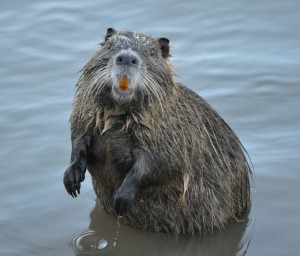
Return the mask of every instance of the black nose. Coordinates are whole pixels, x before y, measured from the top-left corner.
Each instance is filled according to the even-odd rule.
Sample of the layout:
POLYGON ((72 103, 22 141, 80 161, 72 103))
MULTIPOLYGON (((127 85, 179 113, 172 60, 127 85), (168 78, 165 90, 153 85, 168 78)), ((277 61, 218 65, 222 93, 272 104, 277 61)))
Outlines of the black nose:
POLYGON ((118 55, 116 59, 116 64, 119 65, 131 65, 135 66, 139 64, 139 61, 137 57, 132 54, 128 53, 123 53, 119 55, 118 55))

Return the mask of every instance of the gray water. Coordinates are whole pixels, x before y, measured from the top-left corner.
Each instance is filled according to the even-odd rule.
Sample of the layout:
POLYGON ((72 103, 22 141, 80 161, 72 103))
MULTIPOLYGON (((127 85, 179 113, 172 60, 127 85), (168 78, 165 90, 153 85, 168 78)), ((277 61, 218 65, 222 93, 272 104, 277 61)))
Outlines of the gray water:
POLYGON ((0 121, 0 255, 191 255, 300 255, 300 172, 299 168, 300 136, 300 0, 248 0, 224 1, 220 0, 188 1, 154 0, 146 2, 130 0, 126 1, 57 1, 19 1, 1 0, 0 5, 0 121), (243 221, 230 223, 225 230, 204 236, 181 237, 144 231, 118 224, 115 219, 106 215, 96 203, 90 177, 83 183, 81 195, 76 200, 67 195, 62 182, 63 172, 68 165, 71 148, 70 143, 69 118, 75 83, 80 76, 78 72, 102 40, 107 27, 132 30, 167 37, 171 40, 173 56, 171 60, 178 73, 177 80, 187 85, 206 99, 230 125, 240 138, 252 159, 255 172, 255 186, 252 190, 253 203, 249 215, 244 217, 243 221))

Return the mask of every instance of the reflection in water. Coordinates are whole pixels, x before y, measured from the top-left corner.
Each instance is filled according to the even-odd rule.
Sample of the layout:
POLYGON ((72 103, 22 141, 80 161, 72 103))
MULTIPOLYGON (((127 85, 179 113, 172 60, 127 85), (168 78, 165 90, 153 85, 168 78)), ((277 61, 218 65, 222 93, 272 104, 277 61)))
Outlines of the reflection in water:
POLYGON ((154 233, 138 229, 124 225, 119 226, 118 221, 113 217, 108 216, 101 208, 100 204, 97 201, 95 207, 91 213, 91 220, 89 229, 77 234, 72 240, 71 245, 76 256, 87 255, 91 256, 98 255, 170 255, 174 256, 181 255, 200 255, 204 256, 221 255, 246 255, 252 236, 253 224, 249 219, 249 212, 239 221, 230 223, 224 231, 217 231, 213 234, 190 236, 174 237, 173 235, 160 233, 154 233), (246 232, 246 227, 252 225, 246 232))

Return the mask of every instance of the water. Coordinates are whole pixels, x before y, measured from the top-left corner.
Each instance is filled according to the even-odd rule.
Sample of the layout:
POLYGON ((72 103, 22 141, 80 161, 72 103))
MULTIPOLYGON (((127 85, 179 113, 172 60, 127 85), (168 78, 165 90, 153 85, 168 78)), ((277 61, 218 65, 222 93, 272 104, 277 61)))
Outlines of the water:
POLYGON ((0 160, 0 255, 198 255, 299 255, 300 211, 299 199, 300 189, 299 155, 300 145, 300 120, 299 116, 300 80, 300 2, 296 0, 234 1, 156 1, 145 2, 139 1, 15 1, 2 0, 0 4, 0 89, 0 160), (117 224, 116 220, 106 215, 95 202, 95 197, 89 176, 83 184, 82 193, 79 198, 71 199, 65 191, 62 182, 63 173, 68 164, 70 152, 70 135, 68 121, 75 84, 79 77, 78 72, 103 38, 107 27, 127 29, 168 37, 172 43, 172 62, 178 73, 177 80, 187 85, 205 98, 217 110, 236 132, 251 156, 255 172, 255 188, 252 192, 253 203, 250 214, 242 222, 229 224, 225 231, 206 236, 186 237, 177 238, 169 235, 152 233, 117 224))

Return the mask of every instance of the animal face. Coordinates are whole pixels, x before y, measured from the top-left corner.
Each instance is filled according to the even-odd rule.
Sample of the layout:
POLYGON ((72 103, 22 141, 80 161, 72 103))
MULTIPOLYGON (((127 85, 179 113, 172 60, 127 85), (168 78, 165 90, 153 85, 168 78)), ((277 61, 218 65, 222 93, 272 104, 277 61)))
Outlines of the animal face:
POLYGON ((133 98, 137 95, 137 90, 144 94, 152 95, 152 97, 159 97, 163 92, 162 84, 165 79, 172 75, 167 60, 169 56, 169 40, 165 38, 159 38, 141 33, 129 32, 120 32, 113 29, 109 28, 101 45, 101 49, 94 55, 84 69, 87 72, 91 75, 91 86, 98 93, 102 91, 103 87, 111 87, 111 93, 113 98, 120 103, 126 103, 131 102, 133 98))

